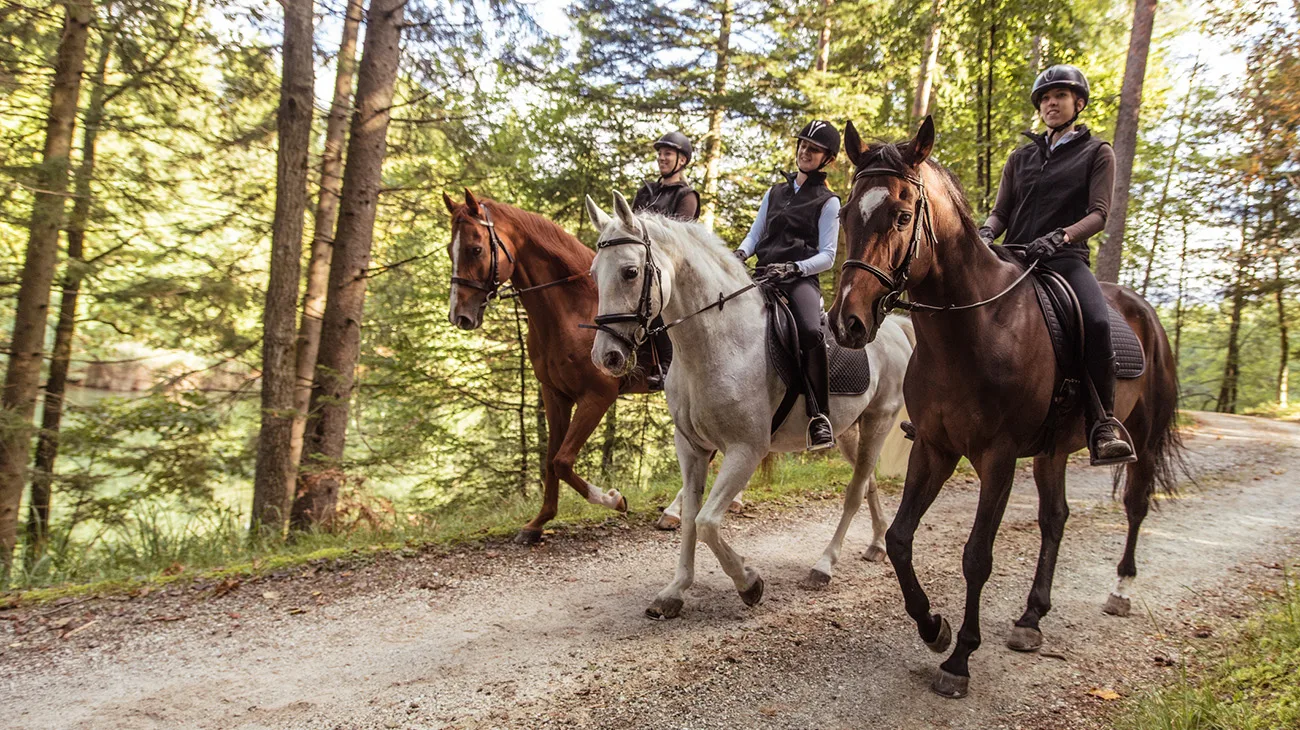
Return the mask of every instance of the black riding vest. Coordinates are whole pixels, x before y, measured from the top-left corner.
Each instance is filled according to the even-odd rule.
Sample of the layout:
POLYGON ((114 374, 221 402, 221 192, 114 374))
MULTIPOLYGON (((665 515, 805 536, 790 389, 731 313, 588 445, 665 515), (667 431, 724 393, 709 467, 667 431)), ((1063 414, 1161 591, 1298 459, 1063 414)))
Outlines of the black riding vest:
MULTIPOLYGON (((1086 126, 1079 125, 1077 135, 1049 151, 1046 136, 1027 132, 1023 133, 1033 142, 1014 151, 1008 161, 1013 205, 1004 240, 1008 244, 1026 244, 1057 229, 1072 225, 1086 216, 1089 203, 1091 168, 1098 149, 1109 143, 1092 137, 1086 126)), ((1088 261, 1090 252, 1085 239, 1070 242, 1058 255, 1070 254, 1088 261)))
POLYGON ((759 266, 782 262, 798 262, 814 256, 818 252, 819 236, 819 221, 823 205, 832 197, 838 197, 826 187, 824 171, 809 174, 803 186, 795 191, 792 178, 771 188, 768 195, 764 234, 755 247, 759 266))
POLYGON ((644 210, 670 217, 675 217, 679 204, 686 195, 697 195, 697 205, 695 219, 699 216, 698 194, 687 181, 666 185, 661 182, 654 181, 645 183, 638 191, 633 202, 633 211, 638 212, 644 210))

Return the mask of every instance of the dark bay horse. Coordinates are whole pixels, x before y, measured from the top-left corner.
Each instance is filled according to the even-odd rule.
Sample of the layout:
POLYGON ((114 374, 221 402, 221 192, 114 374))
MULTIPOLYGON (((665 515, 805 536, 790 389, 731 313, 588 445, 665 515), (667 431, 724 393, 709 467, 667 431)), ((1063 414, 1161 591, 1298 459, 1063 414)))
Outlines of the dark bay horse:
POLYGON ((556 516, 560 480, 567 482, 587 501, 626 513, 627 501, 615 488, 603 493, 576 473, 573 468, 579 452, 620 393, 647 393, 644 373, 637 371, 620 380, 603 374, 590 361, 594 330, 580 329, 577 324, 592 321, 597 312, 597 290, 588 273, 595 253, 558 225, 541 216, 496 201, 478 200, 467 189, 463 205, 443 194, 450 215, 452 239, 447 249, 452 261, 449 320, 464 331, 478 328, 488 304, 508 281, 518 295, 528 317, 527 352, 540 386, 549 430, 542 506, 536 517, 522 527, 515 540, 526 544, 540 541, 544 525, 556 516))
MULTIPOLYGON (((857 169, 843 215, 848 254, 829 319, 836 338, 847 347, 860 347, 875 337, 884 315, 906 290, 912 306, 976 306, 955 310, 913 313, 917 343, 904 386, 905 403, 916 428, 903 495, 885 542, 907 606, 923 640, 934 652, 945 652, 953 635, 946 620, 934 613, 912 565, 913 537, 921 519, 962 456, 968 457, 980 479, 980 493, 973 527, 961 561, 967 588, 964 618, 953 653, 941 666, 932 686, 941 696, 964 697, 969 683, 968 659, 980 644, 980 595, 992 569, 993 542, 1012 488, 1017 457, 1034 457, 1034 474, 1039 496, 1040 555, 1024 615, 1016 622, 1007 645, 1018 651, 1034 651, 1042 645, 1039 621, 1047 613, 1058 548, 1068 514, 1065 487, 1066 457, 1085 446, 1082 408, 1067 409, 1054 430, 1044 433, 1057 375, 1054 351, 1030 281, 1017 282, 1023 268, 998 258, 981 240, 957 178, 929 158, 936 137, 933 122, 927 117, 912 140, 899 144, 864 144, 851 122, 845 132, 845 149, 857 169)), ((1105 604, 1106 612, 1126 616, 1136 570, 1134 553, 1139 530, 1157 488, 1172 492, 1183 452, 1176 425, 1178 387, 1175 365, 1166 335, 1151 305, 1129 289, 1102 283, 1106 299, 1128 321, 1142 343, 1147 363, 1142 377, 1117 383, 1115 411, 1131 435, 1138 460, 1126 466, 1123 496, 1129 527, 1117 587, 1105 604)))

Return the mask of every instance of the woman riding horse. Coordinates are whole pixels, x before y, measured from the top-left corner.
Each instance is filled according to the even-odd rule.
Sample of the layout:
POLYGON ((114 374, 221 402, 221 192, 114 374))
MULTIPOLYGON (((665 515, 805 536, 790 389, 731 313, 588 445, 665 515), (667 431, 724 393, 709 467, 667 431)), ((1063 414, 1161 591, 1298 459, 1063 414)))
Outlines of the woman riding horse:
POLYGON ((1004 244, 1026 245, 1026 259, 1061 275, 1076 293, 1083 319, 1085 365, 1100 404, 1087 397, 1087 435, 1095 466, 1135 461, 1134 449, 1118 435, 1114 416, 1115 366, 1107 305, 1098 282, 1089 267, 1088 238, 1103 230, 1110 207, 1116 158, 1109 143, 1093 137, 1087 127, 1075 122, 1089 101, 1089 83, 1079 68, 1069 65, 1051 66, 1036 78, 1030 96, 1048 130, 1047 134, 1024 133, 1032 142, 1013 152, 1003 170, 996 202, 979 234, 989 244, 1005 231, 1004 244))
POLYGON ((829 377, 828 356, 821 323, 822 303, 819 274, 833 267, 838 243, 840 200, 828 189, 823 168, 835 160, 840 148, 840 134, 833 124, 814 119, 797 133, 796 159, 798 172, 770 189, 763 198, 751 229, 734 254, 743 261, 757 253, 759 266, 777 278, 794 315, 802 357, 806 410, 810 419, 807 432, 807 449, 818 450, 835 447, 834 431, 826 412, 829 401, 829 377))

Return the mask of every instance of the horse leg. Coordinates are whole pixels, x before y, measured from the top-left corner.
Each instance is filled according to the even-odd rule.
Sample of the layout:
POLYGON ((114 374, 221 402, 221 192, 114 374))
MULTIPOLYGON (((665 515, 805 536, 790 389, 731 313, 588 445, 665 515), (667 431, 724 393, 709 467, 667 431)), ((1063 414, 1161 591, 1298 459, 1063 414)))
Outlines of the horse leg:
POLYGON ((1123 500, 1127 517, 1128 527, 1124 552, 1117 568, 1118 579, 1116 588, 1108 597, 1102 609, 1108 614, 1127 618, 1131 609, 1131 597, 1137 573, 1135 556, 1136 546, 1141 526, 1150 509, 1150 495, 1154 487, 1155 477, 1155 462, 1148 449, 1139 451, 1139 461, 1127 464, 1123 500))
POLYGON ((908 613, 916 623, 920 637, 935 652, 946 651, 951 641, 951 630, 947 622, 939 615, 930 613, 930 602, 915 573, 912 550, 915 532, 922 518, 955 468, 960 457, 956 454, 942 451, 919 438, 911 448, 904 489, 896 515, 885 536, 887 553, 896 573, 908 613))
POLYGON ((607 396, 595 392, 579 400, 570 425, 558 452, 552 462, 557 475, 589 502, 621 512, 627 512, 627 502, 617 489, 612 488, 605 493, 576 474, 573 468, 579 452, 602 419, 616 395, 607 396))
POLYGON ((515 538, 515 542, 521 544, 534 544, 541 541, 544 525, 555 517, 558 511, 558 495, 559 479, 554 466, 554 461, 569 429, 573 405, 572 401, 551 387, 542 385, 542 396, 548 428, 547 457, 543 485, 543 499, 539 513, 534 519, 524 525, 515 538))
POLYGON ((757 570, 745 565, 745 560, 729 546, 720 534, 720 527, 728 506, 745 487, 761 460, 763 453, 746 444, 734 447, 725 455, 711 491, 695 521, 701 538, 712 550, 724 571, 732 580, 746 605, 753 606, 761 600, 764 584, 757 570))
POLYGON ((655 525, 657 529, 668 531, 675 530, 681 525, 681 511, 685 486, 682 487, 675 496, 673 500, 663 511, 655 525))
POLYGON ((655 619, 668 619, 678 617, 683 605, 683 593, 693 584, 695 554, 697 541, 696 530, 696 515, 698 514, 707 476, 710 452, 699 448, 690 442, 680 431, 675 429, 675 443, 684 485, 673 502, 680 500, 682 506, 681 539, 678 562, 674 578, 657 596, 645 613, 649 617, 655 619))
POLYGON ((1036 651, 1042 646, 1042 635, 1038 624, 1051 608, 1051 591, 1059 547, 1069 512, 1065 491, 1065 476, 1068 454, 1058 453, 1050 456, 1039 456, 1034 461, 1034 475, 1039 497, 1039 523, 1041 538, 1039 558, 1025 613, 1017 620, 1007 643, 1009 648, 1018 651, 1036 651))
POLYGON ((981 481, 980 495, 974 523, 963 553, 963 573, 966 583, 965 613, 954 651, 942 665, 932 685, 933 691, 945 697, 958 698, 966 696, 969 682, 968 658, 981 644, 979 609, 982 590, 992 571, 993 543, 1011 491, 1016 461, 1014 453, 982 454, 974 464, 981 481))
MULTIPOLYGON (((838 437, 842 453, 854 464, 854 470, 846 489, 842 514, 832 539, 817 562, 811 569, 807 577, 799 584, 802 588, 812 590, 823 588, 830 582, 833 568, 837 564, 845 536, 861 504, 864 492, 870 491, 875 497, 874 467, 888 429, 888 424, 866 432, 866 424, 861 422, 838 437)), ((877 496, 870 505, 873 519, 873 542, 868 551, 869 560, 873 550, 879 551, 880 559, 884 556, 884 532, 887 526, 879 512, 879 501, 877 496)))

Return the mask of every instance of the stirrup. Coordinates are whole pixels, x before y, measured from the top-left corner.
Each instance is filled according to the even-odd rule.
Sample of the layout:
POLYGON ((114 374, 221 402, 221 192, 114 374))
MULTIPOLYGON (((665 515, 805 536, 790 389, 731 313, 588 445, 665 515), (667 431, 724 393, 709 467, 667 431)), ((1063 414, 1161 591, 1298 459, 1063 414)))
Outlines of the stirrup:
POLYGON ((833 427, 828 417, 824 414, 817 414, 810 419, 806 435, 806 450, 813 451, 823 450, 833 448, 836 444, 833 427), (829 442, 825 443, 814 444, 812 440, 813 425, 820 421, 825 424, 827 433, 831 434, 829 442))
POLYGON ((1137 458, 1130 435, 1122 423, 1112 416, 1098 420, 1090 429, 1088 435, 1088 447, 1091 466, 1110 466, 1136 462, 1137 458), (1116 438, 1125 443, 1129 448, 1129 454, 1122 456, 1107 458, 1099 458, 1096 451, 1097 444, 1096 439, 1099 430, 1106 426, 1110 426, 1115 429, 1116 438))

